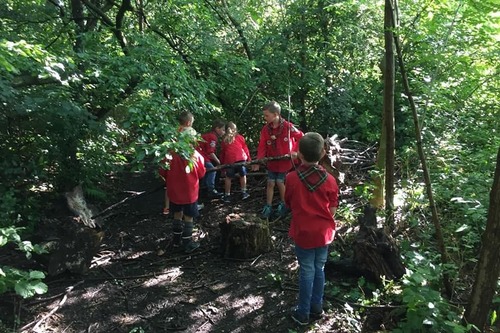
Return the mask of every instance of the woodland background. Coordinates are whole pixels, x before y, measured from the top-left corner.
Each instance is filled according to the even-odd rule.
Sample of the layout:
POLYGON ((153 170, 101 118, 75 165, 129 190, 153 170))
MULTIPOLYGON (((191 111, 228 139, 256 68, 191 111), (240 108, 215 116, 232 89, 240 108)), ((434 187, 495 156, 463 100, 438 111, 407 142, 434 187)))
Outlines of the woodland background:
MULTIPOLYGON (((82 183, 86 196, 98 201, 106 199, 105 178, 131 163, 138 169, 161 160, 170 149, 185 150, 185 142, 176 140, 177 114, 184 109, 194 113, 197 132, 208 131, 215 117, 234 121, 254 151, 263 122, 261 108, 269 99, 280 102, 284 116, 305 131, 315 131, 382 147, 384 140, 384 74, 387 70, 387 47, 383 36, 390 31, 400 43, 402 57, 396 61, 393 98, 394 142, 394 173, 393 221, 385 227, 399 245, 408 272, 402 280, 385 284, 380 295, 359 295, 359 301, 373 304, 395 298, 409 309, 399 331, 424 331, 459 332, 470 330, 461 320, 475 276, 490 206, 495 194, 494 172, 500 143, 499 68, 500 12, 496 0, 391 1, 333 0, 172 0, 4 0, 0 12, 0 246, 14 244, 28 255, 41 249, 27 240, 42 216, 47 192, 55 198, 82 183), (438 213, 443 242, 450 260, 443 264, 432 221, 433 208, 438 213), (434 205, 430 205, 422 164, 417 147, 421 146, 432 185, 434 205), (416 125, 400 73, 403 62, 418 118, 416 125), (384 28, 384 10, 389 3, 395 14, 394 28, 384 28), (451 278, 452 299, 443 296, 442 274, 451 278)), ((0 293, 14 290, 22 298, 46 292, 43 272, 20 270, 2 265, 0 269, 0 293)), ((338 215, 353 226, 362 211, 360 205, 342 201, 338 215)), ((494 290, 483 324, 494 325, 500 302, 497 283, 494 290)), ((354 194, 368 203, 380 182, 360 182, 354 194)), ((384 169, 372 169, 373 181, 384 176, 384 169)), ((487 243, 498 254, 500 236, 487 243)), ((490 218, 497 231, 500 224, 498 213, 490 218)), ((498 279, 498 262, 491 274, 498 279)))

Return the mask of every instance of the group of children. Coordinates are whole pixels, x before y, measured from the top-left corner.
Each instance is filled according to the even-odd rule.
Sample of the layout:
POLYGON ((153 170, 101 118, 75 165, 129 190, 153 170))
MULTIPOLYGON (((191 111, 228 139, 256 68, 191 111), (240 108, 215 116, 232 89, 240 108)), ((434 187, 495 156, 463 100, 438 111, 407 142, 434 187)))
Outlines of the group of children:
MULTIPOLYGON (((328 246, 333 240, 336 228, 334 217, 338 204, 338 188, 335 178, 319 165, 319 161, 325 154, 323 138, 317 133, 312 132, 304 134, 291 123, 281 117, 281 109, 278 103, 273 101, 265 105, 262 110, 266 123, 261 131, 257 154, 257 159, 289 156, 283 159, 271 159, 266 162, 267 174, 266 202, 262 211, 262 218, 269 218, 272 213, 272 205, 275 186, 281 199, 276 211, 281 216, 291 210, 292 216, 290 224, 289 235, 295 243, 295 251, 299 265, 299 294, 298 305, 292 309, 292 319, 300 325, 308 325, 310 318, 316 319, 321 317, 325 277, 324 268, 328 255, 328 246)), ((192 241, 193 219, 198 216, 198 197, 200 182, 204 182, 210 196, 219 197, 226 202, 231 201, 231 182, 237 172, 240 176, 240 184, 243 200, 249 197, 246 186, 247 170, 243 162, 251 161, 250 153, 244 138, 238 133, 235 123, 215 120, 211 132, 203 134, 189 159, 172 152, 168 170, 161 167, 160 171, 166 182, 166 196, 169 200, 169 208, 173 215, 173 246, 183 246, 185 252, 189 253, 199 247, 199 243, 192 241), (215 186, 216 173, 212 170, 221 163, 233 165, 224 169, 226 174, 223 194, 218 192, 215 186), (215 153, 220 139, 220 154, 215 153)), ((188 112, 183 112, 179 118, 180 125, 179 132, 188 132, 195 136, 196 132, 192 127, 194 116, 188 112)), ((252 170, 257 171, 260 164, 252 164, 252 170)))

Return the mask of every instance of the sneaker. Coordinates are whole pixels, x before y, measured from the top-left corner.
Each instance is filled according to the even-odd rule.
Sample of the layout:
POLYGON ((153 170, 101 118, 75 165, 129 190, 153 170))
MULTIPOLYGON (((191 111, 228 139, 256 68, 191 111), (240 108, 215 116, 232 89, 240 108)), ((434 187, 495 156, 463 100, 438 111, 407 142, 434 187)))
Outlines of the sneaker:
POLYGON ((181 236, 180 232, 179 234, 175 234, 175 232, 173 238, 172 242, 172 246, 175 248, 179 248, 180 247, 182 242, 181 236))
POLYGON ((170 213, 169 208, 164 208, 163 211, 163 215, 168 215, 170 213))
POLYGON ((288 209, 285 204, 284 202, 280 202, 277 208, 277 212, 281 218, 287 215, 288 213, 288 209))
POLYGON ((310 314, 310 318, 313 320, 318 320, 323 318, 324 313, 323 309, 320 309, 320 311, 313 311, 313 310, 311 307, 310 314))
POLYGON ((218 198, 224 195, 223 194, 223 193, 217 191, 216 189, 213 189, 208 191, 208 196, 211 198, 218 198))
POLYGON ((294 322, 301 326, 305 326, 309 324, 309 319, 305 316, 300 314, 295 307, 292 309, 291 317, 294 322))
POLYGON ((271 205, 266 204, 263 209, 261 213, 262 218, 266 219, 269 218, 272 212, 272 208, 271 205))
POLYGON ((201 204, 197 204, 197 210, 199 211, 203 209, 204 208, 204 204, 203 203, 201 204))
POLYGON ((242 200, 245 200, 249 198, 250 196, 251 195, 247 192, 243 192, 242 195, 242 200))
POLYGON ((200 247, 200 244, 198 242, 194 242, 192 241, 185 245, 184 246, 184 252, 186 253, 190 253, 194 251, 195 250, 200 247))
POLYGON ((230 195, 225 195, 222 197, 222 201, 225 203, 230 203, 231 201, 230 195))

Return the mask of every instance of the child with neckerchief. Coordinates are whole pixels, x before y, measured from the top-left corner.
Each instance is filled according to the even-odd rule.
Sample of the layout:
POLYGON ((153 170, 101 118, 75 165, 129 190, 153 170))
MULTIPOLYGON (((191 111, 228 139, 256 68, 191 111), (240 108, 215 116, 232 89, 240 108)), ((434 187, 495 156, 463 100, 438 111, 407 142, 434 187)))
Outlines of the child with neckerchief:
MULTIPOLYGON (((267 171, 266 203, 260 215, 264 218, 269 218, 272 213, 272 205, 275 185, 278 189, 280 200, 277 210, 278 214, 282 216, 286 213, 286 208, 284 204, 285 182, 285 176, 293 167, 291 160, 297 156, 296 150, 298 141, 304 134, 292 124, 281 117, 281 107, 277 102, 273 101, 265 105, 262 110, 266 123, 261 131, 257 154, 257 159, 289 155, 291 159, 285 159, 281 160, 269 161, 266 163, 267 171)), ((252 167, 253 172, 259 170, 259 165, 255 163, 252 167)))
POLYGON ((317 133, 311 132, 305 134, 298 143, 299 148, 298 156, 302 162, 295 171, 290 172, 286 177, 286 183, 285 202, 292 214, 289 231, 289 235, 295 243, 295 251, 299 266, 299 284, 298 305, 292 309, 292 319, 297 323, 304 326, 308 324, 310 319, 320 319, 323 313, 322 307, 325 281, 324 267, 328 256, 328 246, 334 239, 336 228, 334 217, 338 206, 338 195, 339 191, 336 179, 317 163, 325 154, 323 138, 317 133))

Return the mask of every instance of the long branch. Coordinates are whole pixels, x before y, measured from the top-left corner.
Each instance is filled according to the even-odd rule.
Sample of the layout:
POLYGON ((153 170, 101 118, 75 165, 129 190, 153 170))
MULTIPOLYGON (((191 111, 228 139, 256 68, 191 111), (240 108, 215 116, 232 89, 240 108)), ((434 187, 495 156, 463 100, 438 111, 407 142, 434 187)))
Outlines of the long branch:
POLYGON ((263 158, 261 159, 257 159, 249 161, 240 162, 228 164, 222 164, 217 166, 213 168, 207 169, 206 172, 212 172, 232 167, 249 165, 256 164, 262 164, 268 161, 284 160, 292 158, 289 156, 291 155, 282 155, 280 156, 263 158))
MULTIPOLYGON (((426 186, 426 190, 432 214, 432 221, 434 226, 439 249, 441 257, 441 261, 444 267, 449 261, 449 257, 446 249, 436 206, 433 195, 432 186, 429 172, 426 161, 426 157, 423 150, 421 130, 414 100, 410 88, 406 70, 404 64, 400 45, 398 36, 395 32, 394 39, 397 53, 398 61, 401 72, 404 89, 408 99, 412 113, 414 123, 417 145, 417 149, 423 171, 424 179, 426 186)), ((443 283, 448 297, 451 298, 452 294, 452 288, 449 274, 445 271, 443 271, 443 283)), ((394 10, 391 10, 392 15, 394 15, 394 10)), ((392 21, 394 24, 394 16, 392 21)))

